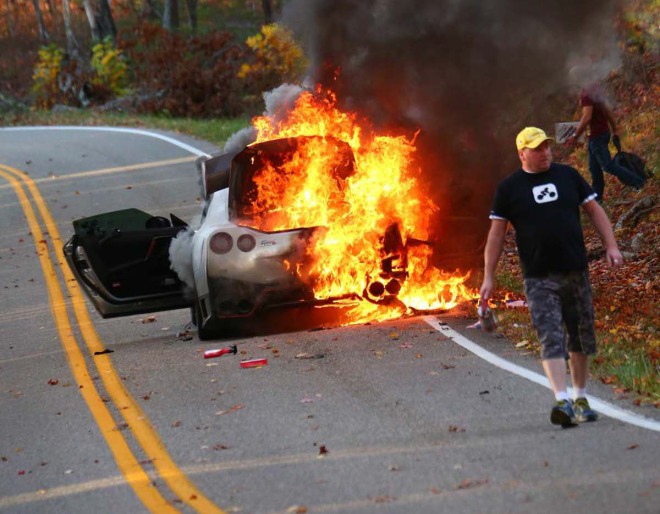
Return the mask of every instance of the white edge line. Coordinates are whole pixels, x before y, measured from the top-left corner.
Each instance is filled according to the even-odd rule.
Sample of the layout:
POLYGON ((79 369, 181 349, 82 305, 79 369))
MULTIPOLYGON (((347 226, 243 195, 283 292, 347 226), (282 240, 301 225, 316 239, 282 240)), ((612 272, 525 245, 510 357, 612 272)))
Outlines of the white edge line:
POLYGON ((141 135, 162 140, 200 157, 202 156, 209 157, 209 154, 192 146, 165 135, 145 130, 121 127, 89 126, 27 126, 23 127, 0 127, 0 130, 11 131, 49 130, 66 130, 89 131, 97 131, 116 132, 141 135))
MULTIPOLYGON (((425 322, 460 346, 486 361, 504 370, 529 380, 549 389, 550 385, 548 379, 542 375, 508 361, 488 351, 454 330, 443 322, 432 316, 423 316, 425 322)), ((623 409, 602 400, 589 396, 590 404, 600 413, 626 423, 655 431, 660 431, 660 422, 651 419, 623 409)), ((572 393, 570 386, 567 392, 572 393)))

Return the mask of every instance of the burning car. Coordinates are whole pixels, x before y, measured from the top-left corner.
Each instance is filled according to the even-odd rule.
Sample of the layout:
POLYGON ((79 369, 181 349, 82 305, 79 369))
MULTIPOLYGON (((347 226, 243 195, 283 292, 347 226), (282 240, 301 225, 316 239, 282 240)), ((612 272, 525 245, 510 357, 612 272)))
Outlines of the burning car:
POLYGON ((234 151, 197 160, 205 203, 200 225, 194 229, 172 214, 168 219, 131 208, 74 221, 74 234, 63 249, 75 276, 103 317, 110 317, 189 307, 201 340, 221 333, 226 320, 253 317, 266 310, 306 305, 317 306, 340 303, 352 309, 351 321, 393 318, 406 312, 446 308, 474 295, 463 286, 466 276, 442 272, 429 264, 433 248, 426 236, 433 205, 423 194, 409 168, 412 141, 399 137, 371 137, 365 143, 353 120, 326 104, 319 106, 312 95, 300 95, 291 125, 277 127, 255 120, 257 136, 253 143, 234 151), (326 117, 320 123, 311 123, 313 113, 326 117), (184 264, 175 263, 174 254, 185 255, 184 264), (303 122, 304 130, 294 126, 303 122))
POLYGON ((335 181, 335 190, 341 192, 345 180, 355 172, 355 161, 349 145, 337 139, 308 136, 273 140, 248 146, 243 151, 198 159, 206 202, 201 226, 193 232, 184 221, 172 214, 169 218, 154 216, 137 209, 128 209, 97 215, 74 221, 74 234, 64 247, 65 256, 78 281, 103 317, 111 317, 190 307, 200 338, 204 339, 221 332, 222 320, 252 316, 263 310, 301 305, 319 305, 340 301, 367 301, 377 304, 393 303, 407 277, 407 252, 409 244, 428 244, 417 239, 404 243, 397 224, 390 224, 379 240, 380 270, 361 290, 320 298, 316 297, 311 286, 313 279, 307 274, 309 257, 306 250, 315 233, 324 230, 323 226, 285 227, 274 230, 281 208, 263 208, 258 197, 257 188, 264 169, 279 176, 280 186, 290 186, 287 176, 291 171, 286 165, 302 148, 313 144, 329 146, 333 149, 328 175, 335 181), (187 280, 172 269, 170 255, 172 240, 190 238, 192 276, 187 280))

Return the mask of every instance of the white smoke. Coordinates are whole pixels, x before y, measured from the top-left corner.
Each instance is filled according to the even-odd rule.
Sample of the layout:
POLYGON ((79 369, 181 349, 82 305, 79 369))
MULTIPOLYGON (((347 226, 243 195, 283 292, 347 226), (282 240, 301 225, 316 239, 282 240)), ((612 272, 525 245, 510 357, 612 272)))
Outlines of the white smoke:
POLYGON ((181 231, 172 241, 169 248, 169 256, 171 267, 177 274, 180 280, 185 283, 188 287, 194 289, 194 280, 192 258, 192 239, 195 233, 192 228, 188 227, 181 231))
POLYGON ((287 118, 288 114, 293 108, 298 97, 304 90, 302 86, 285 83, 270 91, 263 94, 266 110, 264 114, 271 119, 272 123, 276 124, 287 118))
POLYGON ((256 140, 256 130, 252 127, 247 127, 231 135, 226 142, 222 152, 225 153, 238 152, 256 140))
POLYGON ((577 90, 589 87, 604 83, 607 78, 612 72, 621 66, 621 57, 616 53, 598 60, 577 57, 571 61, 575 63, 569 69, 567 76, 567 85, 573 90, 577 90))
MULTIPOLYGON (((265 109, 264 115, 270 119, 272 124, 275 125, 285 119, 295 104, 296 99, 304 89, 298 85, 289 84, 285 83, 263 94, 265 109)), ((241 150, 256 140, 256 130, 252 127, 247 127, 235 133, 228 138, 223 150, 224 153, 237 152, 241 150)))

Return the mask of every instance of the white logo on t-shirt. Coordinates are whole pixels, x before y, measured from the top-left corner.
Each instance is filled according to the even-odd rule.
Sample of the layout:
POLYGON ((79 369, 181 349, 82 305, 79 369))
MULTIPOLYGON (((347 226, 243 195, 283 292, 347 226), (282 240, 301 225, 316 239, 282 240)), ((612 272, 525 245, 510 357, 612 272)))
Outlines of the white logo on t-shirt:
POLYGON ((558 195, 556 186, 552 183, 548 183, 548 184, 537 186, 533 188, 533 192, 534 198, 537 203, 545 203, 555 201, 558 199, 558 195))

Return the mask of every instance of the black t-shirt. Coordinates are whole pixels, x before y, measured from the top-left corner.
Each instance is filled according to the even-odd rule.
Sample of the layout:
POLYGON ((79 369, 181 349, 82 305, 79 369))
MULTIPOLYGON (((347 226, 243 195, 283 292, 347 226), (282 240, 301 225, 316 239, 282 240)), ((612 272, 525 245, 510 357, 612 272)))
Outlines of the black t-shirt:
POLYGON ((587 261, 579 210, 580 206, 587 201, 595 199, 596 195, 588 184, 574 168, 565 165, 553 163, 547 171, 538 173, 530 173, 519 169, 501 182, 496 191, 490 218, 509 220, 515 229, 519 256, 525 277, 543 277, 552 272, 563 272, 583 270, 587 269, 587 261))

